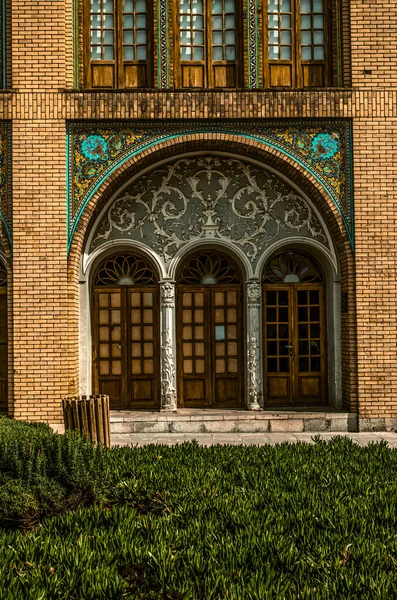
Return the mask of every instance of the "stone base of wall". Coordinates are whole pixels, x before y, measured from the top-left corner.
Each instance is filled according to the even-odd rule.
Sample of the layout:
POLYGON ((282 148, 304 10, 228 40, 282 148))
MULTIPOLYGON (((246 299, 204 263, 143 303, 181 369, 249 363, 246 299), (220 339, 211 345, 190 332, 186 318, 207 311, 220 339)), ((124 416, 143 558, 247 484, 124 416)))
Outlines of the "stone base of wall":
POLYGON ((397 431, 397 418, 359 418, 359 431, 362 432, 385 431, 397 431))

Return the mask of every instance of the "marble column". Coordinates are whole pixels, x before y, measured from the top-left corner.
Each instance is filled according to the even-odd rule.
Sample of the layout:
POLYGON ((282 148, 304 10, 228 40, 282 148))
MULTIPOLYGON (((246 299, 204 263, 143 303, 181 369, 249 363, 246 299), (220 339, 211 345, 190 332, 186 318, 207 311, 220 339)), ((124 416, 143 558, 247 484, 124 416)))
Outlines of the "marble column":
POLYGON ((160 318, 161 340, 161 411, 176 411, 177 407, 176 386, 176 362, 175 355, 176 351, 175 336, 175 282, 167 280, 160 283, 160 318))
POLYGON ((262 376, 263 372, 261 360, 260 344, 262 339, 260 332, 260 321, 261 295, 262 291, 260 282, 254 281, 248 283, 246 287, 247 327, 247 406, 248 410, 260 410, 263 408, 262 385, 262 376))

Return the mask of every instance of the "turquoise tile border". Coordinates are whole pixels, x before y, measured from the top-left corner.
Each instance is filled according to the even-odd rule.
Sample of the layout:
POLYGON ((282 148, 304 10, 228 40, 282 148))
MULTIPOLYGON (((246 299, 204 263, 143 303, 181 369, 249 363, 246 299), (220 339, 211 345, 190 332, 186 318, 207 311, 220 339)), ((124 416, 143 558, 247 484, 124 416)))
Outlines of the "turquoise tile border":
POLYGON ((223 133, 246 139, 254 140, 277 150, 303 167, 308 174, 312 175, 332 200, 340 213, 352 247, 354 247, 354 220, 352 166, 352 129, 350 120, 294 120, 274 121, 258 120, 225 122, 204 120, 190 123, 177 121, 127 122, 69 122, 67 126, 67 191, 68 252, 80 218, 88 202, 106 179, 132 157, 161 142, 190 134, 207 133, 223 133))

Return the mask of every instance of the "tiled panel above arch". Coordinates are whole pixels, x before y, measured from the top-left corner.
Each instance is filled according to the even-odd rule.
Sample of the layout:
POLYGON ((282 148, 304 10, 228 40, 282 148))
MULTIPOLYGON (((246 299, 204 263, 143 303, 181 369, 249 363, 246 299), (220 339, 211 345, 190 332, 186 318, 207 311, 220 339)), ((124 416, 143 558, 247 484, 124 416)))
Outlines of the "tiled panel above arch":
POLYGON ((225 133, 245 140, 250 139, 281 152, 288 161, 293 160, 306 170, 308 174, 316 179, 331 198, 341 215, 352 246, 354 242, 354 233, 351 158, 351 125, 349 120, 337 121, 315 121, 309 120, 280 122, 259 120, 255 121, 214 122, 202 121, 189 124, 178 122, 106 122, 97 123, 68 122, 68 238, 70 247, 76 227, 84 209, 92 196, 111 174, 133 156, 164 141, 177 138, 188 134, 204 134, 225 133))

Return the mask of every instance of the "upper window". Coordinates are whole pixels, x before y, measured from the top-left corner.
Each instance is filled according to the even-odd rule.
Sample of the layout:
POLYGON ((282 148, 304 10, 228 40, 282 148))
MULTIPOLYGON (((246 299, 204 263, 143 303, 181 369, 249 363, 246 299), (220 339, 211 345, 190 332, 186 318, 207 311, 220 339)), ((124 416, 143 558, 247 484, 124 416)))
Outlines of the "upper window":
POLYGON ((171 76, 172 86, 176 88, 241 88, 248 79, 248 63, 262 66, 261 86, 265 88, 282 87, 294 88, 323 87, 331 84, 331 62, 337 72, 338 59, 336 50, 340 45, 329 34, 330 22, 338 19, 334 8, 330 19, 331 0, 260 0, 256 15, 245 13, 242 0, 173 0, 172 19, 157 24, 154 17, 155 7, 151 0, 84 0, 84 79, 86 88, 148 88, 154 85, 160 63, 165 65, 171 76), (258 39, 253 34, 252 22, 264 24, 258 39), (249 56, 243 51, 246 46, 249 56))
POLYGON ((328 65, 327 14, 327 0, 265 0, 267 16, 264 20, 266 44, 264 43, 265 87, 304 87, 323 86, 328 84, 328 65))
POLYGON ((85 71, 86 87, 105 88, 126 88, 147 87, 151 85, 152 66, 150 52, 152 23, 148 0, 90 0, 86 3, 85 26, 85 58, 86 66, 85 71))
POLYGON ((237 87, 239 80, 238 65, 239 59, 238 30, 237 25, 238 21, 237 4, 234 0, 178 0, 179 35, 177 35, 176 54, 176 62, 180 64, 176 71, 176 86, 184 88, 212 88, 237 87))

